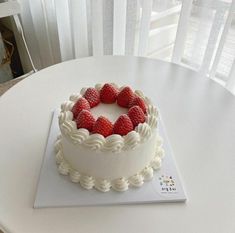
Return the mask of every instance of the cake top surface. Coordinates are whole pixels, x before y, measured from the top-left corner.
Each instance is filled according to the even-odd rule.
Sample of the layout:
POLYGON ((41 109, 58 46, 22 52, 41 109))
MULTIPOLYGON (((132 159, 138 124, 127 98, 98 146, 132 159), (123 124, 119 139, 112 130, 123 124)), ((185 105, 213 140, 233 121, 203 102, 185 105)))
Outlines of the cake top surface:
POLYGON ((123 108, 119 106, 115 103, 111 104, 107 104, 101 103, 100 104, 90 109, 91 112, 97 121, 98 117, 102 116, 102 115, 106 117, 113 123, 118 119, 120 115, 125 114, 127 114, 128 110, 129 109, 123 108))

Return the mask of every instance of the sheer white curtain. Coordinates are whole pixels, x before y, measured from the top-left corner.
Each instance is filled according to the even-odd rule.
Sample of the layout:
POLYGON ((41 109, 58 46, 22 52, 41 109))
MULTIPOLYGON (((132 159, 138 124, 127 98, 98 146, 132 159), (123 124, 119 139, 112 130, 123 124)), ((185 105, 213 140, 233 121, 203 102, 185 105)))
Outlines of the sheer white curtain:
MULTIPOLYGON (((19 0, 22 6, 22 12, 21 17, 25 32, 29 48, 31 49, 33 59, 38 69, 40 69, 59 62, 75 58, 96 55, 129 54, 133 54, 134 46, 136 38, 135 33, 138 26, 137 15, 140 10, 140 6, 138 0, 64 0, 19 0)), ((148 19, 142 26, 142 28, 149 24, 148 19)), ((152 1, 146 0, 149 5, 152 1)))
POLYGON ((233 91, 235 84, 235 21, 234 17, 235 11, 235 0, 119 0, 19 0, 22 7, 21 18, 28 44, 34 61, 38 69, 63 61, 75 58, 95 55, 131 55, 148 56, 178 63, 196 70, 204 76, 208 76, 233 91))

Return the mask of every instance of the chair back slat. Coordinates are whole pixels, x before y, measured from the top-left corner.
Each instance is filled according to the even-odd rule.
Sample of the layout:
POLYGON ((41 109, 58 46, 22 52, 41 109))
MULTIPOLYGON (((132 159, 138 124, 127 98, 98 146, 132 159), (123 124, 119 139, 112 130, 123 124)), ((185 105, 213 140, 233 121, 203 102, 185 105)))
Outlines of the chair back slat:
POLYGON ((206 47, 210 33, 210 30, 212 27, 214 12, 211 7, 209 3, 212 0, 207 1, 197 2, 193 1, 193 5, 191 11, 190 17, 188 18, 189 26, 188 26, 186 39, 184 42, 184 50, 182 53, 180 62, 184 62, 188 64, 192 67, 199 70, 203 61, 204 56, 206 47), (196 15, 195 17, 192 15, 196 15))
POLYGON ((149 36, 150 22, 151 17, 152 7, 153 0, 145 0, 147 1, 142 1, 142 11, 140 24, 139 35, 138 56, 142 56, 146 55, 147 50, 148 36, 149 36))
POLYGON ((206 48, 201 66, 199 70, 199 71, 202 76, 205 76, 210 73, 209 72, 213 58, 214 57, 217 46, 217 42, 220 34, 222 23, 223 25, 224 20, 224 16, 226 12, 226 8, 218 8, 218 9, 215 14, 214 18, 210 32, 209 38, 207 43, 206 48))
POLYGON ((99 56, 104 54, 103 51, 103 1, 101 0, 91 0, 91 19, 92 37, 92 41, 93 55, 95 56, 99 56))
POLYGON ((183 0, 182 2, 182 6, 179 20, 178 25, 173 51, 172 58, 172 62, 176 63, 180 63, 181 62, 181 58, 183 53, 186 39, 187 32, 189 19, 191 11, 192 5, 193 0, 183 0))
POLYGON ((59 0, 55 0, 56 18, 57 20, 58 32, 60 44, 61 60, 64 61, 69 60, 74 58, 74 53, 72 36, 71 29, 70 12, 70 8, 69 1, 67 0, 62 0, 64 1, 59 0))
MULTIPOLYGON (((216 73, 218 65, 219 64, 222 53, 230 27, 232 22, 235 9, 235 2, 234 0, 231 4, 226 21, 224 26, 220 40, 216 53, 212 66, 210 72, 209 76, 212 77, 214 77, 216 73)), ((229 77, 228 75, 228 79, 233 76, 230 75, 233 73, 231 67, 231 71, 229 77)))

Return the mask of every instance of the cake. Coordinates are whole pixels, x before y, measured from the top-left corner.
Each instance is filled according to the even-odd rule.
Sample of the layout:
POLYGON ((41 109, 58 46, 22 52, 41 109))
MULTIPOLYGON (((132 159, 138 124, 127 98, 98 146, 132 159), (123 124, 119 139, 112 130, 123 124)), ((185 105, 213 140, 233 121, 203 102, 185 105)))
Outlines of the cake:
POLYGON ((68 175, 73 183, 79 183, 82 187, 88 190, 94 188, 102 192, 106 192, 112 189, 116 191, 125 191, 129 188, 141 187, 145 182, 152 179, 154 170, 160 169, 164 151, 162 147, 162 140, 158 133, 158 125, 159 115, 157 109, 152 103, 149 98, 144 96, 142 92, 138 90, 134 91, 128 86, 119 87, 115 84, 106 83, 105 85, 98 84, 94 87, 86 88, 82 88, 79 94, 72 94, 69 99, 61 105, 61 111, 59 117, 59 125, 61 133, 57 138, 55 145, 55 156, 59 173, 63 175, 68 175))

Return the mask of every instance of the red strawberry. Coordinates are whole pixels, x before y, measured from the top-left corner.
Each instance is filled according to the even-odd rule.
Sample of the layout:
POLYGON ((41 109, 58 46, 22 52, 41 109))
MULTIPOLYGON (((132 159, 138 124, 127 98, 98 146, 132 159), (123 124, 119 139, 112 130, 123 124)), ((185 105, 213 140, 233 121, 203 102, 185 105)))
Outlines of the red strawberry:
POLYGON ((73 114, 74 119, 76 119, 79 113, 83 110, 89 110, 90 108, 89 102, 84 98, 82 97, 83 98, 79 98, 75 104, 73 106, 71 111, 73 114))
POLYGON ((114 134, 118 134, 122 136, 127 134, 128 133, 133 130, 133 125, 130 118, 125 114, 122 114, 116 121, 114 125, 114 126, 113 130, 114 134))
POLYGON ((100 116, 96 121, 93 127, 93 133, 97 133, 103 135, 105 137, 106 137, 112 134, 113 132, 113 125, 111 121, 110 121, 106 118, 102 116, 100 116))
POLYGON ((101 102, 108 104, 113 103, 115 102, 119 91, 118 90, 118 89, 111 84, 108 83, 104 85, 100 91, 100 98, 101 102))
POLYGON ((129 107, 135 106, 136 105, 140 107, 143 111, 145 114, 146 112, 147 108, 146 110, 146 105, 144 101, 141 97, 135 96, 135 97, 131 102, 129 107))
POLYGON ((140 123, 146 122, 145 121, 145 117, 144 113, 140 107, 138 106, 134 106, 130 108, 128 112, 128 115, 132 122, 134 127, 135 127, 140 123))
POLYGON ((91 133, 94 124, 95 122, 95 118, 93 116, 90 111, 86 110, 82 110, 79 114, 76 120, 77 127, 78 129, 80 128, 84 128, 90 131, 91 133))
POLYGON ((117 98, 117 104, 122 107, 129 107, 130 102, 133 100, 134 96, 134 94, 130 87, 124 87, 118 95, 117 98))
POLYGON ((83 97, 89 102, 91 108, 92 108, 99 104, 100 102, 100 96, 98 91, 94 88, 88 88, 85 93, 83 97))

